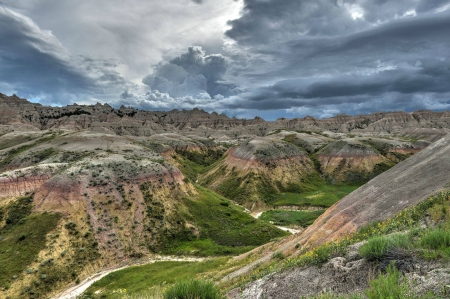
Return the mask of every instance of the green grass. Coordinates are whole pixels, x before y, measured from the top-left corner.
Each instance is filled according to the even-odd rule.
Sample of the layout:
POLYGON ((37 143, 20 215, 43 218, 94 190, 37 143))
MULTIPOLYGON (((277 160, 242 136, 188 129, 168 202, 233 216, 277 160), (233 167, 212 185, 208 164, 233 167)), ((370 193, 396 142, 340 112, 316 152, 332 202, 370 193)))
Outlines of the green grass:
POLYGON ((194 223, 199 227, 200 233, 198 240, 180 241, 176 239, 170 241, 163 252, 171 254, 183 254, 204 256, 237 254, 245 252, 255 247, 266 243, 275 238, 289 234, 261 220, 255 219, 248 214, 244 212, 242 208, 233 204, 228 200, 207 189, 198 186, 197 189, 199 193, 198 198, 185 198, 184 203, 187 208, 188 212, 181 215, 187 221, 194 223))
POLYGON ((140 266, 132 267, 112 273, 108 275, 92 285, 86 292, 84 298, 116 298, 114 295, 125 290, 126 294, 136 294, 149 292, 153 289, 162 286, 169 286, 175 284, 176 282, 189 280, 203 275, 226 264, 228 258, 216 258, 199 262, 161 262, 140 266), (97 295, 94 293, 98 291, 102 292, 97 295))
POLYGON ((2 239, 0 242, 0 264, 2 269, 0 272, 0 286, 4 287, 10 284, 12 280, 20 276, 35 259, 40 251, 45 248, 46 237, 47 233, 54 229, 60 218, 59 214, 44 213, 42 214, 33 214, 25 218, 21 218, 21 220, 13 225, 6 227, 0 231, 0 235, 2 239))
POLYGON ((308 211, 294 211, 274 210, 270 210, 265 212, 261 215, 259 219, 266 221, 272 221, 276 225, 284 226, 295 225, 305 227, 310 225, 326 210, 308 211))
POLYGON ((376 236, 371 238, 361 247, 359 251, 362 257, 363 257, 370 261, 379 261, 386 257, 386 255, 390 253, 395 250, 402 249, 408 249, 412 245, 412 241, 409 235, 403 234, 391 234, 393 235, 380 236, 376 236))
POLYGON ((177 152, 178 155, 174 155, 173 157, 179 164, 179 168, 183 175, 187 177, 194 182, 197 180, 198 175, 206 172, 210 169, 214 167, 215 164, 224 158, 224 150, 212 150, 210 149, 205 152, 201 153, 200 152, 178 151, 177 152))
POLYGON ((386 275, 380 274, 377 278, 370 282, 370 286, 365 292, 366 296, 370 299, 389 298, 396 299, 400 299, 407 298, 409 288, 405 281, 402 277, 401 272, 397 270, 395 266, 391 264, 388 268, 386 275))
POLYGON ((450 231, 439 228, 432 230, 428 230, 420 239, 420 245, 425 248, 430 249, 436 250, 447 247, 450 247, 450 231))
POLYGON ((178 282, 174 285, 166 290, 164 294, 164 299, 220 299, 224 298, 220 291, 211 281, 197 280, 187 280, 178 282))
POLYGON ((423 296, 419 296, 413 293, 412 288, 400 271, 395 266, 392 262, 386 270, 385 274, 381 273, 374 279, 369 282, 369 287, 364 292, 365 297, 361 294, 353 294, 337 296, 331 293, 320 294, 320 295, 309 298, 320 299, 360 299, 364 298, 373 299, 421 299, 442 298, 431 292, 423 296))
POLYGON ((315 189, 307 192, 299 193, 280 193, 275 195, 275 199, 271 202, 275 206, 287 206, 291 205, 296 206, 308 206, 329 207, 345 196, 357 189, 360 185, 338 185, 322 184, 315 189))
POLYGON ((32 208, 32 198, 27 196, 25 197, 20 197, 15 201, 9 204, 3 212, 6 216, 5 222, 6 224, 2 230, 7 230, 12 227, 31 214, 32 208))

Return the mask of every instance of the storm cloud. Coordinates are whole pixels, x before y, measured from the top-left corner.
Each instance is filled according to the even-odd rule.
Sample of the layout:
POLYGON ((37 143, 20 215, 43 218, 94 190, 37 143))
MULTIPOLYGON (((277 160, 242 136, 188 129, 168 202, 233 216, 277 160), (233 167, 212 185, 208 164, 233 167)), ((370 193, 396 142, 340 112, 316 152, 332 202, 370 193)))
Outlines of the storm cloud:
MULTIPOLYGON (((241 18, 230 22, 231 28, 225 34, 247 49, 245 55, 253 58, 246 60, 251 64, 245 69, 236 69, 244 79, 258 83, 253 89, 243 94, 240 100, 226 103, 232 108, 260 109, 264 110, 285 109, 294 113, 322 115, 325 110, 352 114, 379 110, 446 109, 450 108, 450 54, 447 50, 450 45, 450 36, 447 31, 450 26, 449 1, 295 1, 291 0, 267 1, 246 0, 241 18)), ((236 53, 243 53, 236 47, 236 53)))
POLYGON ((187 109, 195 107, 247 117, 261 115, 268 119, 311 115, 321 117, 342 113, 354 114, 385 110, 450 109, 450 11, 450 0, 263 0, 220 0, 214 1, 184 0, 171 2, 130 0, 125 3, 119 0, 100 1, 3 0, 0 4, 0 36, 4 42, 0 43, 0 92, 9 93, 15 92, 24 97, 40 99, 42 103, 65 104, 73 102, 88 103, 99 101, 154 110, 187 109))

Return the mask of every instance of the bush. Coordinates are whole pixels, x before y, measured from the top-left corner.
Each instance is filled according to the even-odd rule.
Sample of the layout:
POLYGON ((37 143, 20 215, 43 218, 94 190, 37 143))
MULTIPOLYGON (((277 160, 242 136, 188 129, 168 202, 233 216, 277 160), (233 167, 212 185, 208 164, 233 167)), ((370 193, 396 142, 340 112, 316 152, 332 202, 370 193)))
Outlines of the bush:
POLYGON ((224 298, 221 293, 219 289, 210 281, 196 280, 190 280, 186 281, 181 281, 177 283, 165 291, 164 295, 164 299, 220 299, 224 298))
POLYGON ((421 246, 426 247, 424 248, 436 250, 441 248, 450 247, 450 231, 447 231, 439 228, 437 229, 428 231, 421 237, 419 242, 421 246))
POLYGON ((388 253, 401 248, 405 249, 409 247, 411 242, 408 235, 394 234, 393 235, 383 236, 379 236, 369 239, 367 243, 360 247, 360 255, 370 261, 379 261, 383 259, 388 253))
POLYGON ((363 257, 370 261, 379 260, 381 260, 383 256, 387 253, 390 248, 390 246, 388 238, 384 236, 379 236, 381 237, 376 237, 369 239, 367 243, 362 246, 361 247, 359 251, 362 257, 363 257))
POLYGON ((400 271, 397 270, 394 264, 391 264, 387 269, 386 275, 380 274, 377 278, 370 282, 370 287, 364 292, 366 296, 370 299, 376 299, 385 298, 396 299, 411 298, 409 292, 410 288, 406 281, 402 276, 400 271))

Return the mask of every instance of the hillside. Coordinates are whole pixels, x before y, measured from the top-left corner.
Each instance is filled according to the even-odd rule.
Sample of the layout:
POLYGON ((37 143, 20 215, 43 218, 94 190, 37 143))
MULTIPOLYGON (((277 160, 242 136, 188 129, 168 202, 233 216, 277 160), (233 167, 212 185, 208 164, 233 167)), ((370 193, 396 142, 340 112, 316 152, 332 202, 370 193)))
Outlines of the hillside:
POLYGON ((179 154, 198 156, 204 153, 221 153, 220 148, 203 141, 175 135, 166 135, 145 139, 84 131, 58 131, 13 132, 0 136, 0 142, 5 146, 0 152, 2 159, 0 163, 0 231, 1 241, 0 260, 7 270, 0 275, 1 286, 8 296, 20 295, 29 298, 42 298, 54 289, 83 278, 98 269, 158 253, 208 256, 238 254, 286 234, 268 223, 256 220, 226 199, 193 184, 172 162, 179 154), (27 258, 18 260, 13 255, 11 243, 18 253, 28 252, 27 258))
POLYGON ((295 256, 307 247, 342 238, 370 222, 384 219, 440 189, 449 181, 444 171, 448 168, 448 114, 423 111, 410 113, 396 112, 379 113, 362 116, 338 116, 328 119, 307 118, 267 122, 258 117, 252 120, 238 119, 201 110, 156 112, 123 107, 116 109, 106 104, 48 107, 0 94, 0 260, 5 270, 0 275, 0 289, 11 298, 45 298, 68 285, 77 283, 100 269, 128 264, 141 259, 151 260, 157 254, 181 256, 219 257, 220 265, 216 269, 226 281, 233 281, 254 267, 271 260, 275 250, 284 256, 295 256), (304 232, 289 236, 285 229, 304 232), (240 255, 235 265, 228 257, 240 255))
MULTIPOLYGON (((407 208, 416 205, 446 187, 450 181, 448 174, 450 167, 450 162, 447 157, 450 153, 450 135, 447 135, 420 152, 395 166, 373 179, 332 206, 301 234, 294 235, 268 247, 261 248, 257 258, 253 257, 251 262, 225 277, 225 280, 232 280, 245 275, 264 264, 273 261, 273 253, 277 252, 285 259, 301 257, 306 250, 327 244, 334 244, 345 239, 364 227, 377 221, 387 221, 389 227, 395 223, 394 216, 399 217, 406 223, 413 220, 409 214, 405 212, 407 208), (406 216, 401 216, 402 212, 406 216)), ((346 258, 329 263, 329 270, 318 270, 314 268, 305 270, 295 269, 285 274, 275 274, 278 279, 291 281, 284 286, 289 288, 289 284, 295 285, 306 275, 321 275, 327 271, 327 276, 338 268, 346 271, 344 267, 350 267, 354 264, 356 268, 351 274, 357 277, 364 274, 358 274, 357 269, 364 270, 365 265, 355 264, 354 260, 346 258), (295 275, 292 279, 285 276, 295 275)), ((277 292, 275 288, 271 287, 273 277, 267 276, 256 284, 252 283, 247 285, 248 291, 256 287, 259 291, 253 290, 254 294, 261 292, 277 292)), ((315 290, 310 290, 310 294, 319 294, 318 285, 324 285, 318 279, 310 282, 314 286, 315 290)), ((276 298, 288 298, 293 294, 288 293, 276 298)), ((447 206, 438 209, 442 210, 445 218, 447 206)), ((331 275, 333 279, 340 279, 338 275, 331 275)), ((253 295, 243 297, 253 299, 253 295)), ((431 265, 430 272, 434 269, 431 265)), ((449 200, 446 196, 444 200, 449 200)))

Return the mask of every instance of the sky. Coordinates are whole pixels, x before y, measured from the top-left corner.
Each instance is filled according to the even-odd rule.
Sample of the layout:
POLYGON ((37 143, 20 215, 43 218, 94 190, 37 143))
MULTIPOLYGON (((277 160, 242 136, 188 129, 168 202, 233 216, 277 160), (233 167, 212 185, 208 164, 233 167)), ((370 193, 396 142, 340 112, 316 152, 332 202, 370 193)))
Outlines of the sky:
POLYGON ((108 103, 116 107, 123 105, 150 110, 191 109, 195 107, 242 118, 262 117, 269 121, 282 117, 328 117, 342 113, 353 115, 381 111, 450 110, 450 0, 152 0, 0 0, 0 93, 15 95, 46 105, 55 105, 108 103))

